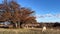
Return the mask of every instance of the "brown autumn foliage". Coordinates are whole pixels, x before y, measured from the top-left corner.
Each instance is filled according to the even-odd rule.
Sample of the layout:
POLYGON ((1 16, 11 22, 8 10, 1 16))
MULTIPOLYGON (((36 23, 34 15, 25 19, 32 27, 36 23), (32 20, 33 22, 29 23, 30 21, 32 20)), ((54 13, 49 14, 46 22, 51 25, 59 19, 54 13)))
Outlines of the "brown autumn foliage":
MULTIPOLYGON (((35 21, 36 16, 35 18, 32 14, 35 12, 27 8, 23 7, 22 7, 17 3, 13 1, 7 3, 7 1, 3 1, 5 2, 3 5, 3 9, 5 9, 5 11, 1 16, 3 17, 0 17, 0 21, 12 21, 12 23, 14 23, 16 27, 19 26, 19 29, 23 23, 36 23, 36 19, 35 21)), ((2 8, 0 5, 0 10, 2 8)))

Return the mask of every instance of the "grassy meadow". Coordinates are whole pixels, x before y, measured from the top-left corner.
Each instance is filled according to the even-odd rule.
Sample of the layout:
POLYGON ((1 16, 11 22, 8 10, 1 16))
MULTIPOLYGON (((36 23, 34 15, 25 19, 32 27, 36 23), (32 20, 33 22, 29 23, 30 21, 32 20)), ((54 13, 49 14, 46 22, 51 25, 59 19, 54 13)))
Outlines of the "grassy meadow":
POLYGON ((44 32, 43 33, 41 28, 34 28, 32 29, 0 29, 0 34, 60 34, 60 30, 58 29, 48 29, 44 32))

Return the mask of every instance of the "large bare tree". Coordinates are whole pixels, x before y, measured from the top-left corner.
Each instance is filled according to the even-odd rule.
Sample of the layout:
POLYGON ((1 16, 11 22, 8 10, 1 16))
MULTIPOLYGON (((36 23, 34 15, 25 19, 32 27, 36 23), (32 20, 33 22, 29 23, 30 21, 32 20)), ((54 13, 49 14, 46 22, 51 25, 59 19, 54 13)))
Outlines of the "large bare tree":
POLYGON ((35 18, 33 14, 35 12, 30 9, 23 7, 22 7, 16 2, 12 1, 10 2, 9 2, 5 4, 4 5, 5 12, 2 16, 1 18, 5 19, 5 21, 8 20, 6 21, 11 21, 15 24, 16 28, 19 27, 20 28, 22 24, 27 23, 36 23, 36 19, 35 21, 36 16, 35 18))

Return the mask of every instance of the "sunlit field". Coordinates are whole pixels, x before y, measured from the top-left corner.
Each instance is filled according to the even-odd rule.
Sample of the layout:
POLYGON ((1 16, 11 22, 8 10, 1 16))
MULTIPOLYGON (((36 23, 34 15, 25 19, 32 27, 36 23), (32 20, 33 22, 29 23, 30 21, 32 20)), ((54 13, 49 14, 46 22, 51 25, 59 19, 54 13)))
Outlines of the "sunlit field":
POLYGON ((41 28, 34 28, 32 29, 0 29, 0 34, 60 34, 60 30, 58 29, 48 29, 44 32, 43 33, 41 28))

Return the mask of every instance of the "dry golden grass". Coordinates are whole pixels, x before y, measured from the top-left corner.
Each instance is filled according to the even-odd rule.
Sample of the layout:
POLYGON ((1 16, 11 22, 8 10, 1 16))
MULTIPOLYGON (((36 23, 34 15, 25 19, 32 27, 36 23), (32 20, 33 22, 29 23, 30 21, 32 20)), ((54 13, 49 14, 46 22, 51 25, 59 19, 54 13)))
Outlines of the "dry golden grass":
POLYGON ((0 29, 0 34, 60 34, 60 30, 58 29, 48 29, 44 32, 43 33, 41 28, 31 28, 33 29, 30 28, 28 29, 0 29))

